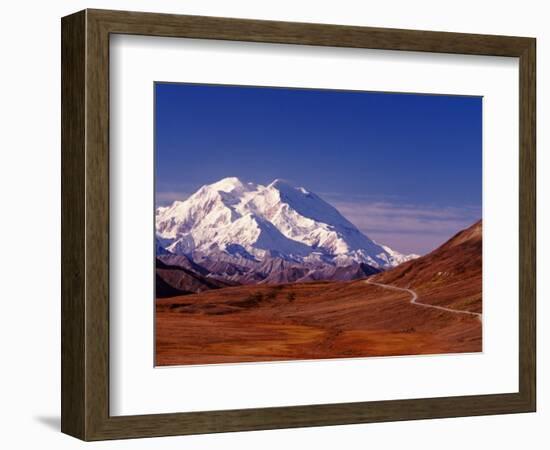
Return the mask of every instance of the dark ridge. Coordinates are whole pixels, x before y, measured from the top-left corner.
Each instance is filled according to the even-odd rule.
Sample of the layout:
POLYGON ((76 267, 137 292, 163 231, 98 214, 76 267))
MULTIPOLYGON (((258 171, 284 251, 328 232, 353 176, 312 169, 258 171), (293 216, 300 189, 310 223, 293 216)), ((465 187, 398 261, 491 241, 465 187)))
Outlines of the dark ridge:
POLYGON ((155 292, 156 298, 164 298, 185 295, 191 294, 191 291, 186 291, 180 290, 170 285, 157 274, 156 275, 156 290, 155 292))

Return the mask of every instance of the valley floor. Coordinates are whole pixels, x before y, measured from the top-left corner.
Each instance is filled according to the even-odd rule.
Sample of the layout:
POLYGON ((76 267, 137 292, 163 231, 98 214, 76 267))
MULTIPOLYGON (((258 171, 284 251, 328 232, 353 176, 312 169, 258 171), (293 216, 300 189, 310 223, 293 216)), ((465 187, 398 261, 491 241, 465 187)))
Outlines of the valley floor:
MULTIPOLYGON (((384 356, 474 352, 482 351, 482 324, 478 314, 457 314, 443 309, 429 308, 411 302, 411 295, 405 290, 393 290, 359 280, 348 282, 323 282, 277 285, 249 285, 212 290, 197 294, 166 298, 156 300, 156 366, 199 364, 384 356)), ((427 299, 420 290, 420 301, 435 304, 446 301, 447 291, 432 288, 427 299)), ((457 309, 469 310, 473 305, 457 300, 454 304, 457 309)), ((477 300, 481 303, 479 287, 475 286, 477 300)), ((466 297, 472 297, 472 292, 458 292, 466 297)))

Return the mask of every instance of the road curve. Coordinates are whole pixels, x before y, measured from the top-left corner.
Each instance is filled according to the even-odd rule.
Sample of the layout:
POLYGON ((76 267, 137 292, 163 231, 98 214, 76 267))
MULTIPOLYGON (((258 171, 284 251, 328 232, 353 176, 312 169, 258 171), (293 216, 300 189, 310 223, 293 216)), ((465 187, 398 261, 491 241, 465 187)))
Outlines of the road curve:
POLYGON ((372 285, 391 290, 407 292, 411 295, 410 303, 427 308, 431 308, 456 314, 461 314, 473 316, 477 317, 481 322, 482 318, 482 314, 468 311, 460 310, 434 305, 418 302, 418 296, 416 292, 410 289, 397 287, 396 286, 379 283, 373 281, 368 278, 365 282, 372 285))

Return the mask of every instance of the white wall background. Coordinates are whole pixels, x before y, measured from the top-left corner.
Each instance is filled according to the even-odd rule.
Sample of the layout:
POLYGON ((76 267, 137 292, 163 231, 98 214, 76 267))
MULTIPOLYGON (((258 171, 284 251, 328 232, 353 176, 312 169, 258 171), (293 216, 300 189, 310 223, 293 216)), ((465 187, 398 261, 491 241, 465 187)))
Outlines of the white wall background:
POLYGON ((538 87, 539 257, 538 310, 539 412, 533 414, 438 420, 182 437, 147 439, 90 444, 97 448, 237 448, 241 449, 314 447, 438 449, 491 448, 547 448, 550 440, 547 428, 550 418, 550 391, 547 385, 550 357, 548 324, 550 284, 544 275, 550 271, 549 243, 550 215, 549 209, 550 175, 550 156, 543 150, 549 146, 550 92, 547 81, 550 76, 550 31, 546 1, 463 1, 459 2, 388 0, 381 2, 342 0, 337 2, 288 0, 264 2, 241 0, 164 0, 150 1, 106 0, 33 2, 21 0, 4 4, 0 18, 2 65, 0 72, 0 174, 2 209, 0 240, 2 275, 0 283, 2 367, 0 378, 0 442, 4 448, 77 448, 86 445, 59 432, 60 329, 60 17, 86 7, 134 10, 372 26, 531 36, 538 38, 538 87))

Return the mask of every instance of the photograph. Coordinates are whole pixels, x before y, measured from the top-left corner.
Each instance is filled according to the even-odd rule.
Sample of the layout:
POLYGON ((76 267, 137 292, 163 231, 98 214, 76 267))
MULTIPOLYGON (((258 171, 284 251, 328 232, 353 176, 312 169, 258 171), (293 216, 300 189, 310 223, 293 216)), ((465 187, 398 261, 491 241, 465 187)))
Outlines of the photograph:
POLYGON ((475 96, 305 88, 159 82, 154 83, 155 182, 154 253, 151 276, 155 276, 154 313, 155 335, 154 366, 171 366, 470 353, 482 352, 482 145, 483 97, 475 96))

